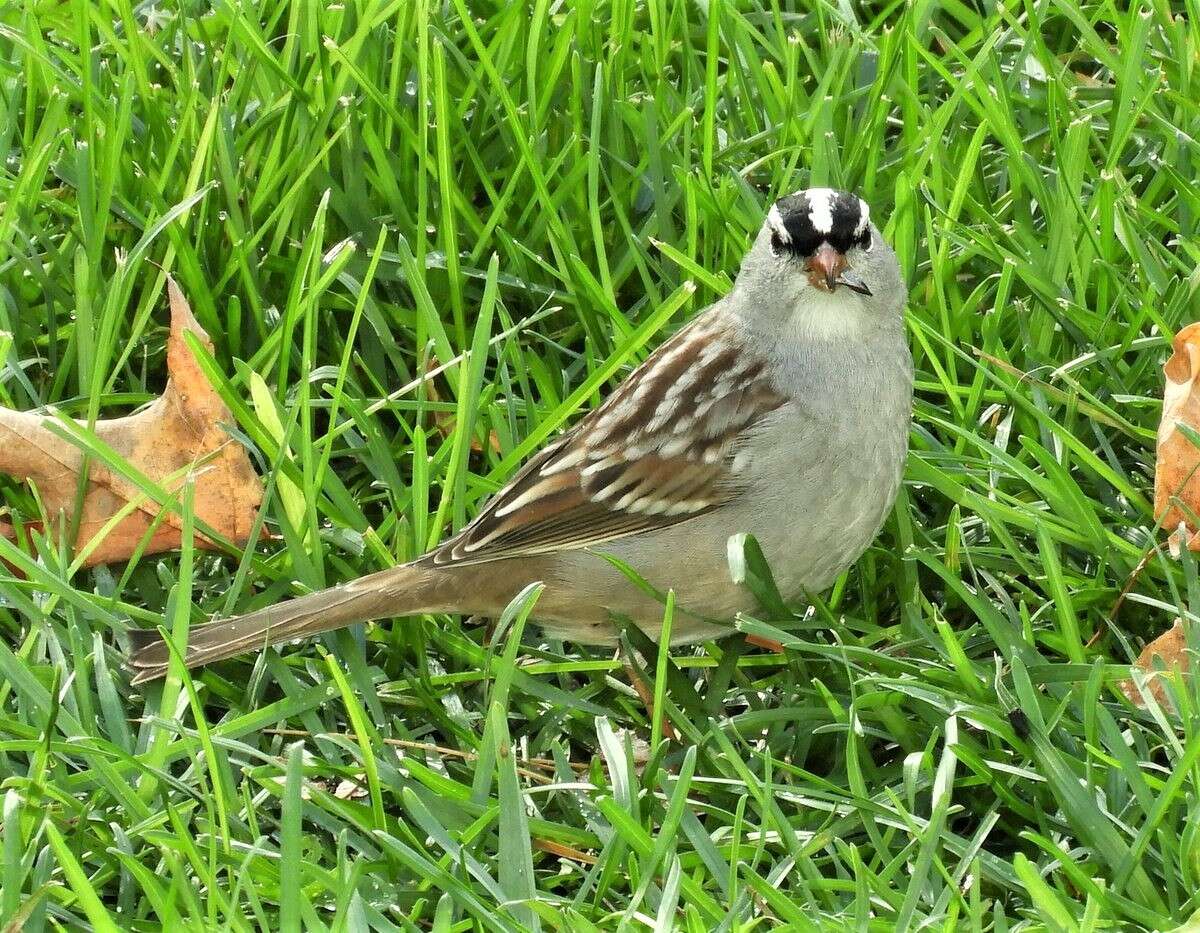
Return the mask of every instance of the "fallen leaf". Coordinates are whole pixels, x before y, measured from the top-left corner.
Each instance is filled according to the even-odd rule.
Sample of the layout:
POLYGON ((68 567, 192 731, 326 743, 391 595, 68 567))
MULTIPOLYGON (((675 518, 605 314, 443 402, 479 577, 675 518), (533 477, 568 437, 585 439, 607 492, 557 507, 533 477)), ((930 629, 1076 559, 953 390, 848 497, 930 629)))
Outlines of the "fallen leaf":
MULTIPOLYGON (((1146 645, 1133 666, 1139 671, 1159 704, 1166 709, 1173 711, 1174 705, 1167 692, 1164 678, 1177 675, 1187 675, 1190 668, 1190 659, 1187 652, 1187 639, 1182 620, 1177 618, 1171 628, 1146 645)), ((1132 678, 1121 682, 1120 689, 1137 707, 1146 708, 1146 703, 1141 692, 1132 678)))
POLYGON ((1181 523, 1187 528, 1188 545, 1191 550, 1200 550, 1200 539, 1189 521, 1191 516, 1200 515, 1200 451, 1177 427, 1181 423, 1200 432, 1200 324, 1196 323, 1179 330, 1173 341, 1173 354, 1164 365, 1164 397, 1162 415, 1158 431, 1155 479, 1155 513, 1163 528, 1169 529, 1172 552, 1177 552, 1180 542, 1178 528, 1181 523))
MULTIPOLYGON (((1200 451, 1179 428, 1180 423, 1200 431, 1200 392, 1196 383, 1200 372, 1200 321, 1179 330, 1173 341, 1173 353, 1164 365, 1164 400, 1157 438, 1154 509, 1156 518, 1168 532, 1168 546, 1172 556, 1178 557, 1185 539, 1190 550, 1200 550, 1200 534, 1188 525, 1189 513, 1200 516, 1200 451)), ((1124 601, 1155 552, 1151 547, 1130 574, 1110 613, 1110 618, 1115 619, 1124 601)), ((1098 630, 1087 645, 1092 646, 1102 632, 1098 630)))
MULTIPOLYGON (((189 475, 194 479, 194 510, 196 518, 235 543, 247 541, 262 495, 262 487, 245 450, 221 427, 234 419, 203 373, 183 337, 191 330, 211 352, 212 344, 173 279, 168 279, 171 320, 167 349, 168 383, 162 395, 141 411, 125 417, 96 421, 93 433, 136 469, 172 494, 181 488, 189 475)), ((55 417, 0 408, 0 471, 35 484, 48 520, 56 525, 59 513, 73 515, 84 458, 80 449, 49 427, 59 420, 55 417)), ((89 464, 75 544, 76 552, 87 547, 97 533, 124 508, 135 506, 86 552, 84 567, 130 558, 162 510, 137 485, 93 458, 89 464)), ((182 516, 173 512, 166 515, 150 537, 144 553, 151 554, 178 548, 182 542, 182 516)), ((213 542, 198 533, 195 540, 199 547, 214 547, 213 542)))

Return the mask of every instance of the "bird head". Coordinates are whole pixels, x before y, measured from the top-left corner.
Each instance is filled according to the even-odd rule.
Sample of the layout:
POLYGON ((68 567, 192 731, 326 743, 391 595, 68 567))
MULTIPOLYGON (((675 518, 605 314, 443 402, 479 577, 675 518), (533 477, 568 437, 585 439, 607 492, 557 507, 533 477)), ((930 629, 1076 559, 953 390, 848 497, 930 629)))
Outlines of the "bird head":
POLYGON ((770 234, 770 248, 775 257, 800 263, 812 287, 831 292, 842 286, 863 295, 871 295, 870 288, 849 264, 851 251, 869 251, 873 244, 869 207, 862 199, 852 194, 827 188, 809 188, 781 198, 772 205, 765 224, 770 234))
POLYGON ((871 220, 869 205, 855 194, 819 187, 800 190, 774 201, 751 250, 745 256, 737 281, 748 314, 761 318, 795 318, 798 313, 813 328, 828 324, 830 334, 844 331, 854 317, 867 319, 876 312, 895 318, 901 311, 904 303, 904 285, 896 257, 871 220))

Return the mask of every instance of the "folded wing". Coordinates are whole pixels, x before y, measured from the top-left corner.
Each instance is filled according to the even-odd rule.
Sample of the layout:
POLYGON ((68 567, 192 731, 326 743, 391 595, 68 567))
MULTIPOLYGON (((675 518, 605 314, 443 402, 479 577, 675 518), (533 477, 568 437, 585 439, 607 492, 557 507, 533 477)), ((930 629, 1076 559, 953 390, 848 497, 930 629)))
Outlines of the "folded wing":
POLYGON ((586 547, 694 518, 740 495, 738 442, 755 424, 783 405, 786 400, 766 381, 760 354, 746 352, 717 307, 662 345, 597 409, 527 463, 515 478, 490 500, 471 525, 425 558, 435 564, 470 563, 586 547))

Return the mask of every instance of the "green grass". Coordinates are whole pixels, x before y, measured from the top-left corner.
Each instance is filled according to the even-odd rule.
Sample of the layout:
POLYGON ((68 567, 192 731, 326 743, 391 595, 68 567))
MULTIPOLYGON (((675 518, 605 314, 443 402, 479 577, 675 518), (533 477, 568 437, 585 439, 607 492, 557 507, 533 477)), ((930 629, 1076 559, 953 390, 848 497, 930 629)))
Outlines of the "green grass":
MULTIPOLYGON (((13 928, 342 930, 843 929, 1077 930, 1171 928, 1200 909, 1200 695, 1191 684, 1178 697, 1181 717, 1133 710, 1114 688, 1142 642, 1200 604, 1197 567, 1154 553, 1114 625, 1108 615, 1134 567, 1158 539, 1150 504, 1161 373, 1171 334, 1200 309, 1200 6, 1193 0, 804 4, 797 10, 727 0, 502 4, 408 0, 133 5, 129 0, 13 0, 0 16, 0 403, 91 419, 133 409, 162 390, 167 272, 176 276, 217 346, 206 370, 237 413, 233 430, 268 479, 264 521, 254 547, 219 555, 193 551, 78 572, 57 525, 0 547, 0 922, 13 928), (732 640, 646 657, 646 675, 681 740, 663 741, 610 655, 541 640, 518 606, 489 643, 476 622, 435 617, 356 629, 134 692, 119 664, 125 626, 193 623, 412 558, 462 524, 528 453, 593 403, 662 337, 726 290, 770 198, 809 183, 857 188, 870 200, 907 273, 917 388, 908 483, 884 535, 812 613, 745 623, 786 641, 780 656, 732 640)), ((2 503, 19 527, 39 516, 35 493, 0 479, 2 503)))

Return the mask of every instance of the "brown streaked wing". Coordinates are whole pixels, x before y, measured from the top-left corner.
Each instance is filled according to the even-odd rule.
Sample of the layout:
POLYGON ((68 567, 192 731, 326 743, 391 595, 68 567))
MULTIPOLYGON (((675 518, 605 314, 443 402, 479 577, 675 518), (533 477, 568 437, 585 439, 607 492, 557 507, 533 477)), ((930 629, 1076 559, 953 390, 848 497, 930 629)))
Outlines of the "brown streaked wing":
POLYGON ((734 498, 742 491, 731 465, 741 434, 785 401, 763 378, 762 363, 729 338, 733 331, 713 313, 698 319, 662 345, 605 402, 554 443, 532 458, 464 530, 428 556, 436 564, 485 562, 502 558, 586 547, 694 518, 734 498))

